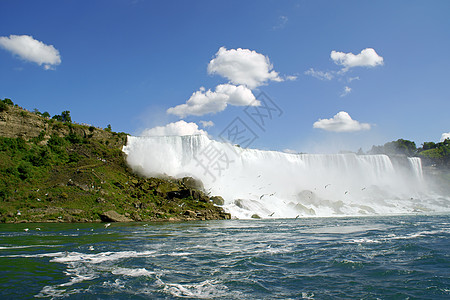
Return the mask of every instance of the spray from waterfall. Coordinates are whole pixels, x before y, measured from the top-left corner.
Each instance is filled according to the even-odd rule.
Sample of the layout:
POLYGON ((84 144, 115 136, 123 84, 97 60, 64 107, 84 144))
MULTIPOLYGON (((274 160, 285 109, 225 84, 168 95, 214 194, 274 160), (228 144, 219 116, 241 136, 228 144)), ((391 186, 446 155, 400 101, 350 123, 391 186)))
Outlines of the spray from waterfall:
POLYGON ((436 212, 449 210, 450 199, 432 194, 423 178, 421 162, 419 158, 398 158, 394 160, 385 155, 327 154, 291 154, 274 151, 265 151, 253 149, 246 149, 213 140, 204 135, 192 135, 190 136, 130 137, 123 150, 127 155, 127 161, 134 170, 145 176, 156 176, 167 175, 175 177, 192 176, 203 181, 207 193, 223 196, 225 201, 224 208, 235 217, 240 218, 258 217, 263 218, 292 218, 306 216, 332 216, 418 213, 423 212, 436 212))

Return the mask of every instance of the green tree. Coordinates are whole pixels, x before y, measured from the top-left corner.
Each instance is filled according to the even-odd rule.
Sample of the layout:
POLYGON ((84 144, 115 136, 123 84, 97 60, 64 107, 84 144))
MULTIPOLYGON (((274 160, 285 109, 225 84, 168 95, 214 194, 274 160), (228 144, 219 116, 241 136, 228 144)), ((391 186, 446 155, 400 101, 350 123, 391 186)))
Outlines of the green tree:
POLYGON ((433 142, 424 142, 422 146, 422 150, 427 150, 436 148, 436 144, 433 142))
POLYGON ((62 123, 62 116, 60 115, 55 115, 51 118, 54 120, 61 121, 62 123))
POLYGON ((8 105, 9 105, 13 106, 14 104, 11 99, 7 98, 6 97, 3 101, 2 99, 2 102, 8 105))
POLYGON ((67 111, 63 111, 61 114, 62 120, 63 122, 67 122, 71 123, 72 122, 70 114, 70 111, 66 110, 67 111))
POLYGON ((392 155, 395 154, 402 154, 408 156, 412 156, 416 154, 417 150, 415 143, 411 141, 402 139, 399 139, 396 141, 389 142, 384 145, 384 151, 383 149, 384 154, 392 155))

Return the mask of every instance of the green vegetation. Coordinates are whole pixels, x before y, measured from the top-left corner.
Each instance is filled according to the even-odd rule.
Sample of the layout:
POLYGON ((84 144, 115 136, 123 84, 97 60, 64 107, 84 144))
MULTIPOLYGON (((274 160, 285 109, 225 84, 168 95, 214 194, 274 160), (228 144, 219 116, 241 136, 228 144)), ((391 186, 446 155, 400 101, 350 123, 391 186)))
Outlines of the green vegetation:
POLYGON ((437 166, 450 168, 450 139, 446 139, 445 141, 437 143, 432 142, 424 143, 422 148, 418 148, 418 156, 422 158, 426 163, 435 165, 437 166))
POLYGON ((450 139, 446 139, 445 141, 437 143, 433 142, 424 142, 420 148, 416 148, 415 143, 409 140, 399 139, 399 140, 386 143, 382 146, 373 146, 369 153, 370 154, 402 155, 405 155, 410 157, 415 156, 421 157, 425 165, 431 165, 435 167, 446 169, 450 168, 450 139))
POLYGON ((398 139, 400 140, 389 142, 387 143, 382 146, 373 146, 369 153, 374 154, 384 154, 389 155, 402 154, 408 156, 413 156, 415 155, 417 151, 415 143, 411 141, 402 139, 398 139))
MULTIPOLYGON (((127 165, 122 150, 127 138, 127 134, 101 130, 92 126, 87 126, 71 123, 70 112, 66 111, 51 121, 37 114, 42 130, 26 140, 21 137, 0 137, 0 222, 98 222, 104 217, 104 213, 112 210, 130 219, 137 221, 160 220, 211 219, 230 218, 222 209, 214 206, 207 195, 188 184, 189 180, 142 178, 133 173, 127 165)), ((0 112, 4 115, 8 113, 8 119, 28 118, 29 113, 20 109, 0 112)), ((10 106, 4 100, 0 102, 10 106)))
POLYGON ((6 98, 2 100, 0 100, 0 112, 3 112, 8 110, 8 106, 13 106, 14 104, 11 100, 11 99, 6 98))

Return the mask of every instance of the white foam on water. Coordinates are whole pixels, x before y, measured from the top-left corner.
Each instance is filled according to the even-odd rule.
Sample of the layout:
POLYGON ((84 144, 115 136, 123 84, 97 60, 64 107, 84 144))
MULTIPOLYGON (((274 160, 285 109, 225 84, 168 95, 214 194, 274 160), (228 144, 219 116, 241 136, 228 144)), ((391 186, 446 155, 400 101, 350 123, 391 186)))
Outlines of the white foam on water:
POLYGON ((325 154, 291 154, 274 151, 265 151, 253 149, 245 149, 209 139, 203 135, 190 136, 142 137, 128 137, 127 145, 122 149, 127 155, 127 162, 135 171, 147 176, 169 175, 175 177, 192 176, 203 181, 206 190, 212 195, 220 195, 225 199, 224 209, 237 218, 282 218, 405 214, 421 212, 450 212, 450 197, 446 195, 439 198, 430 191, 423 177, 420 158, 397 157, 395 165, 387 155, 325 154), (209 158, 215 153, 217 160, 213 164, 209 158))
POLYGON ((148 271, 147 269, 143 268, 135 268, 137 269, 129 268, 116 268, 112 270, 111 273, 115 275, 123 275, 133 277, 140 277, 142 276, 147 277, 155 275, 156 273, 152 271, 148 271))
POLYGON ((125 258, 138 257, 146 257, 154 255, 156 251, 145 251, 141 252, 133 251, 121 251, 119 252, 103 252, 92 254, 74 252, 64 253, 58 256, 51 260, 51 262, 65 263, 76 262, 82 262, 94 264, 97 264, 109 261, 113 261, 125 258))
POLYGON ((219 297, 227 295, 227 288, 223 285, 217 283, 217 281, 211 280, 207 280, 196 284, 163 284, 163 291, 175 297, 188 298, 207 299, 219 297))
POLYGON ((181 256, 188 256, 193 254, 194 253, 186 252, 172 252, 167 255, 172 256, 176 256, 174 257, 181 256))
MULTIPOLYGON (((143 268, 126 268, 111 266, 110 263, 114 263, 120 260, 125 259, 143 257, 151 257, 155 255, 155 251, 119 251, 117 252, 83 253, 75 252, 62 252, 48 253, 29 255, 9 255, 12 257, 42 258, 46 257, 51 258, 49 262, 61 263, 67 265, 67 269, 63 272, 69 277, 69 281, 60 284, 49 286, 44 286, 40 292, 36 297, 51 297, 53 298, 62 297, 79 292, 81 290, 75 289, 66 290, 67 288, 76 284, 98 278, 106 272, 115 275, 121 275, 133 277, 150 276, 156 274, 143 268)), ((119 284, 116 279, 116 284, 119 284)))
POLYGON ((27 245, 25 246, 0 246, 0 250, 4 250, 19 249, 29 248, 42 247, 50 248, 57 247, 61 247, 61 245, 27 245))

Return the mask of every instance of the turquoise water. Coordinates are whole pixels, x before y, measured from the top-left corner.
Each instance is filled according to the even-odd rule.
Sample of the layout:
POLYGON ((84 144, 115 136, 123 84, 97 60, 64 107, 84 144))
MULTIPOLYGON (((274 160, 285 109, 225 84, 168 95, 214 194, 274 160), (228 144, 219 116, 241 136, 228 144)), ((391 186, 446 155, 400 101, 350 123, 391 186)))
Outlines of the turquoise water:
POLYGON ((435 215, 431 216, 409 216, 259 220, 243 220, 146 224, 113 224, 107 228, 102 224, 28 224, 0 225, 0 299, 53 298, 86 299, 171 299, 181 298, 196 299, 202 298, 227 299, 323 299, 350 298, 375 299, 450 299, 450 215, 435 215))

